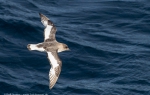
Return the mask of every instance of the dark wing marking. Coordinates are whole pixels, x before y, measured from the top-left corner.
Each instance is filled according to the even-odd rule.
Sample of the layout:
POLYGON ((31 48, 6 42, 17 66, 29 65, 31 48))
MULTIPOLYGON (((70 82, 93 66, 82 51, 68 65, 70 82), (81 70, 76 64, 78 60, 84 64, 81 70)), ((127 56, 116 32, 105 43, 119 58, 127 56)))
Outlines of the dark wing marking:
POLYGON ((52 21, 49 20, 51 19, 49 19, 44 15, 40 13, 39 14, 41 18, 41 21, 46 28, 44 30, 44 41, 46 42, 50 41, 54 41, 55 39, 55 35, 57 30, 55 26, 52 21))
POLYGON ((49 84, 49 88, 52 89, 52 88, 55 84, 60 74, 61 70, 62 63, 56 51, 52 52, 47 52, 48 54, 48 58, 51 64, 51 68, 49 73, 49 77, 50 83, 49 84))

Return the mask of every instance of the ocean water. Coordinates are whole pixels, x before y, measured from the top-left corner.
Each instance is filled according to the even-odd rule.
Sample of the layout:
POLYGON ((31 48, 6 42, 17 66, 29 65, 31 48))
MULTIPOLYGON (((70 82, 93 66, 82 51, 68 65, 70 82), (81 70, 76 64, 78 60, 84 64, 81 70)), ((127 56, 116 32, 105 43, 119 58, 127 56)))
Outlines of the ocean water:
POLYGON ((65 0, 59 1, 61 0, 0 0, 0 95, 49 95, 150 95, 150 2, 147 0, 78 0, 73 1, 65 0), (26 48, 27 44, 34 44, 42 42, 44 38, 43 35, 44 27, 42 24, 38 13, 42 13, 51 19, 57 27, 56 40, 67 44, 72 51, 63 52, 58 54, 63 63, 61 73, 57 82, 51 91, 49 89, 49 79, 48 75, 50 67, 46 52, 30 51, 26 48))

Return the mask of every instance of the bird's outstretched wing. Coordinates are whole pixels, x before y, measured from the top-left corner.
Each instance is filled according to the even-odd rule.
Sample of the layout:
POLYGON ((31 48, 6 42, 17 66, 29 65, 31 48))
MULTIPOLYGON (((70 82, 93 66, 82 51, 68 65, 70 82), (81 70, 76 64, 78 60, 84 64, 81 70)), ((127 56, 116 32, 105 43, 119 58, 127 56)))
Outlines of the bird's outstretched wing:
POLYGON ((55 38, 55 34, 57 30, 55 26, 51 20, 49 19, 44 15, 40 13, 39 14, 41 18, 41 21, 45 27, 44 32, 44 41, 46 42, 51 41, 55 41, 56 39, 55 38))
POLYGON ((54 52, 47 52, 49 61, 50 61, 51 67, 50 71, 49 72, 49 80, 50 80, 49 84, 49 88, 52 89, 52 88, 55 84, 60 74, 61 70, 62 63, 56 51, 52 51, 54 52))

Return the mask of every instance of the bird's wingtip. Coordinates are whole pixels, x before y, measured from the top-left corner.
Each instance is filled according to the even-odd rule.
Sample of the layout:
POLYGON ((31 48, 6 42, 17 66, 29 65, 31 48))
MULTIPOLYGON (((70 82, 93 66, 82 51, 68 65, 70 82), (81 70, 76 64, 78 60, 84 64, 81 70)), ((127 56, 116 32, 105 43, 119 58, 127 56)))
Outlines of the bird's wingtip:
POLYGON ((53 87, 51 86, 49 86, 49 88, 51 91, 53 87))
POLYGON ((40 16, 43 14, 39 13, 40 16))

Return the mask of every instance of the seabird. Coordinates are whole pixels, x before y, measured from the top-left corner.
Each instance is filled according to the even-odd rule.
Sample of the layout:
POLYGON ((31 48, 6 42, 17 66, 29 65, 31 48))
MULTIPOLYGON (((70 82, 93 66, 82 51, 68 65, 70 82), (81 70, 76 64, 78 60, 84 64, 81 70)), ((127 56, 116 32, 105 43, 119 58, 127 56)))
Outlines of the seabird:
POLYGON ((29 50, 35 50, 43 52, 47 52, 48 56, 48 60, 50 61, 51 67, 49 73, 49 80, 50 80, 49 84, 49 88, 52 89, 56 82, 60 74, 61 70, 62 62, 58 55, 58 51, 59 52, 65 51, 70 49, 68 47, 67 45, 63 43, 57 42, 55 37, 56 31, 57 30, 55 26, 51 20, 49 19, 44 15, 40 13, 39 13, 41 20, 42 24, 45 26, 44 33, 44 42, 36 44, 28 44, 27 47, 29 50))

